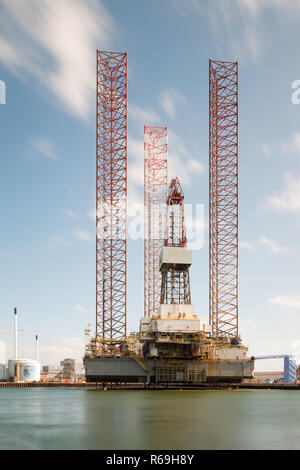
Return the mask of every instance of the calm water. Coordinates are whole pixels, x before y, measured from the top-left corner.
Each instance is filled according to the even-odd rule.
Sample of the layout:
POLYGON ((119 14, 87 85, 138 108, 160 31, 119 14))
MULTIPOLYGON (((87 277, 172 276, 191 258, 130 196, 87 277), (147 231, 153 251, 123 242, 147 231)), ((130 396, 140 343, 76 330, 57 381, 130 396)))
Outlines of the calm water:
POLYGON ((109 391, 95 391, 68 389, 0 389, 0 449, 173 449, 300 449, 300 393, 295 391, 165 391, 161 392, 109 391))

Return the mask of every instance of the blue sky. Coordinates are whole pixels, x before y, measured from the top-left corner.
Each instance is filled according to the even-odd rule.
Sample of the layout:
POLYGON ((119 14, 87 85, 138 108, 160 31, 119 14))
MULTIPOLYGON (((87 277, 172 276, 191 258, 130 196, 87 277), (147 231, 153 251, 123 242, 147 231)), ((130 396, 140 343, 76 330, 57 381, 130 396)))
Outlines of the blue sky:
MULTIPOLYGON (((0 340, 5 341, 10 356, 14 305, 19 309, 19 328, 24 329, 23 354, 29 356, 34 354, 34 335, 39 332, 42 363, 55 363, 67 356, 81 357, 83 349, 83 329, 88 323, 95 324, 95 65, 96 49, 127 51, 129 72, 128 93, 128 167, 129 203, 143 200, 143 125, 169 125, 169 175, 180 177, 187 204, 204 204, 206 221, 208 216, 208 59, 239 61, 240 249, 240 333, 251 354, 296 352, 300 361, 299 235, 300 231, 300 105, 292 103, 292 82, 300 79, 299 36, 300 2, 279 0, 214 0, 167 0, 147 2, 143 0, 59 0, 0 0, 0 79, 6 82, 6 104, 0 106, 1 177, 0 304, 0 340)), ((130 330, 136 330, 143 310, 143 241, 128 240, 128 321, 130 330)), ((199 316, 208 319, 208 233, 206 227, 203 248, 194 252, 192 269, 192 301, 199 316)), ((282 364, 274 362, 273 367, 278 368, 282 364)), ((266 362, 261 368, 272 367, 266 362)))

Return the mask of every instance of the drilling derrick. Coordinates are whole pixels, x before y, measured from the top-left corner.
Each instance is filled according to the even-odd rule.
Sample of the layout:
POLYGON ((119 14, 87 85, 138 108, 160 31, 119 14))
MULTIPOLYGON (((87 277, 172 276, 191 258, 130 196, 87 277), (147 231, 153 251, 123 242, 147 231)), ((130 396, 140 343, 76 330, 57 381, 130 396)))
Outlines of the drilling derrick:
POLYGON ((127 248, 126 232, 127 224, 127 53, 104 52, 97 50, 97 121, 96 125, 97 141, 96 215, 96 339, 102 352, 110 349, 109 344, 114 345, 126 338, 126 270, 127 248))
POLYGON ((223 62, 209 60, 209 184, 210 188, 209 196, 210 264, 210 323, 212 327, 212 334, 214 338, 238 336, 238 62, 223 62))
POLYGON ((160 301, 161 277, 159 269, 159 260, 160 252, 165 240, 166 220, 167 177, 168 127, 156 127, 144 126, 144 151, 145 155, 144 162, 144 316, 149 318, 158 312, 160 301))
POLYGON ((184 255, 189 252, 185 249, 187 244, 185 223, 184 216, 184 195, 181 186, 177 177, 171 181, 167 202, 167 230, 164 250, 162 252, 162 259, 165 254, 165 262, 161 267, 162 280, 161 287, 161 295, 160 304, 191 304, 190 282, 189 275, 189 268, 190 264, 184 264, 184 255), (170 262, 168 262, 168 254, 173 256, 180 255, 180 261, 175 259, 170 258, 170 262))

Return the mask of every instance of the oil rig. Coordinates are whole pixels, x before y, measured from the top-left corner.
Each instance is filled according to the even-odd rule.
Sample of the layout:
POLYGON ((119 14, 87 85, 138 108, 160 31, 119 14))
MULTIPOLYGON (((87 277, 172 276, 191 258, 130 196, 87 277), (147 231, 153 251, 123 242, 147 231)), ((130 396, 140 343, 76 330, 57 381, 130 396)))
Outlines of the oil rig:
POLYGON ((140 321, 139 333, 127 334, 127 77, 127 53, 107 52, 97 50, 97 114, 96 255, 96 333, 87 346, 84 359, 87 382, 117 382, 155 384, 180 387, 197 386, 207 383, 237 383, 253 376, 254 360, 248 357, 248 349, 240 340, 238 325, 238 62, 209 61, 209 322, 205 321, 196 314, 191 295, 190 270, 192 263, 192 252, 187 245, 183 190, 178 177, 173 178, 168 186, 168 127, 144 126, 144 314, 140 321))

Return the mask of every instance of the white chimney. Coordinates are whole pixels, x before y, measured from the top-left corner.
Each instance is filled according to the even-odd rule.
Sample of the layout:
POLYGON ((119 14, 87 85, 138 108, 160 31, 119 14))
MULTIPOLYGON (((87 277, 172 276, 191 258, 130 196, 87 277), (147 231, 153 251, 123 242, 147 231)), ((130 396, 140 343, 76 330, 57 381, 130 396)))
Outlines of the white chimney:
POLYGON ((18 352, 17 335, 17 308, 14 308, 14 359, 17 360, 18 358, 18 352))
POLYGON ((36 361, 40 360, 38 358, 38 335, 36 335, 36 361))

